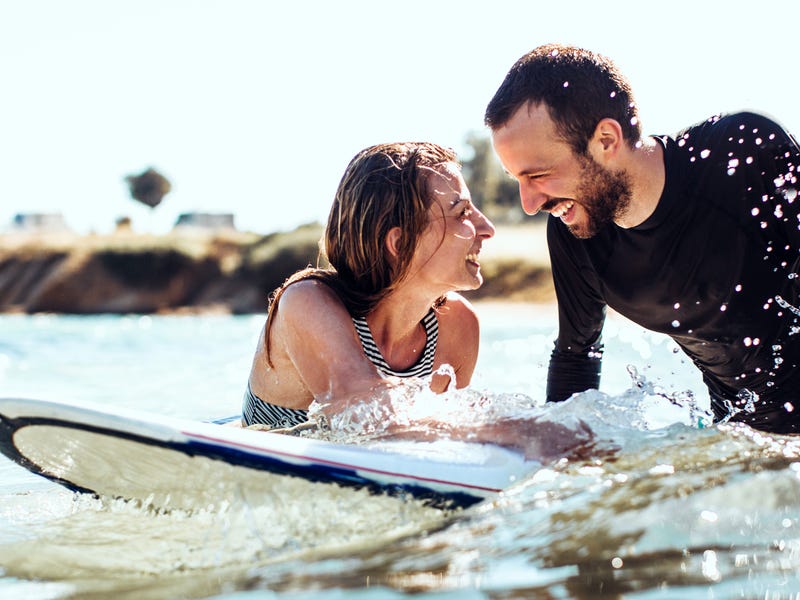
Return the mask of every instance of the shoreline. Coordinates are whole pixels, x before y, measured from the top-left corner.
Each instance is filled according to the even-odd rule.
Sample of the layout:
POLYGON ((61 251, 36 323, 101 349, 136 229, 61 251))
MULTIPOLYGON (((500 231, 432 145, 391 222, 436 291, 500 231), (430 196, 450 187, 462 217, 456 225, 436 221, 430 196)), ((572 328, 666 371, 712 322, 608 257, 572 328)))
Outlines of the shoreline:
MULTIPOLYGON (((291 274, 310 265, 319 264, 319 242, 323 226, 315 224, 300 227, 293 231, 263 235, 232 230, 211 231, 186 228, 161 235, 144 234, 122 231, 111 234, 80 235, 68 232, 0 234, 0 313, 113 314, 259 314, 266 310, 269 295, 291 274)), ((547 305, 555 300, 543 223, 538 221, 530 224, 498 226, 496 235, 485 242, 480 254, 484 283, 479 289, 461 292, 472 303, 513 303, 547 305)))

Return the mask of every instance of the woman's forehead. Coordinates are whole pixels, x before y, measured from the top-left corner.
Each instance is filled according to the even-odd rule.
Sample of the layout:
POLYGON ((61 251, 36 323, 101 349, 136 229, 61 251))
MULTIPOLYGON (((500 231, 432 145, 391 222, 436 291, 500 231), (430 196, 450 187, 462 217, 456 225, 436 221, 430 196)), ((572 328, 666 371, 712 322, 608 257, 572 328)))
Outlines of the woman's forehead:
POLYGON ((428 186, 446 186, 454 187, 462 177, 460 168, 456 163, 448 162, 436 166, 431 168, 428 178, 428 186))

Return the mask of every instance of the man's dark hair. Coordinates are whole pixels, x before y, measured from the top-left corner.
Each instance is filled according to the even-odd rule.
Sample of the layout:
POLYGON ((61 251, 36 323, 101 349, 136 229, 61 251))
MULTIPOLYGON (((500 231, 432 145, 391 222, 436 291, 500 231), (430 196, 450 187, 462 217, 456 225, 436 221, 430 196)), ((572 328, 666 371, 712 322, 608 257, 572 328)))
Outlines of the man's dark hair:
POLYGON ((600 120, 607 117, 616 120, 621 126, 624 138, 630 147, 634 147, 641 137, 641 128, 630 84, 610 59, 581 48, 557 44, 548 44, 537 48, 522 57, 513 65, 487 107, 484 122, 494 131, 506 125, 519 108, 530 103, 546 105, 558 132, 577 154, 585 154, 588 144, 600 120))

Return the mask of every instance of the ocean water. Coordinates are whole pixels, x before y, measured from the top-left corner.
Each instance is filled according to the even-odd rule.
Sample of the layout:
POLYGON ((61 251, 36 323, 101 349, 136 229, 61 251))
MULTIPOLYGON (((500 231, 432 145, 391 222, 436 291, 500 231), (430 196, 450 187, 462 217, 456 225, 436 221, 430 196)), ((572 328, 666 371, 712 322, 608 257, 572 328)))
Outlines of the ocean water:
MULTIPOLYGON (((311 489, 280 480, 265 497, 231 496, 192 512, 153 510, 128 502, 72 493, 0 457, 0 598, 324 598, 391 599, 409 596, 424 598, 799 598, 800 590, 800 442, 756 433, 745 427, 709 426, 707 395, 695 369, 667 338, 647 332, 612 314, 605 330, 606 351, 601 389, 581 394, 564 403, 542 406, 548 358, 555 332, 555 315, 551 307, 478 304, 482 319, 481 353, 472 386, 490 404, 530 401, 546 420, 571 426, 580 418, 594 431, 595 445, 580 457, 548 463, 497 497, 464 510, 440 511, 413 501, 318 485, 311 489)), ((236 413, 263 318, 251 316, 95 316, 87 317, 0 315, 0 395, 99 403, 203 420, 236 413)))

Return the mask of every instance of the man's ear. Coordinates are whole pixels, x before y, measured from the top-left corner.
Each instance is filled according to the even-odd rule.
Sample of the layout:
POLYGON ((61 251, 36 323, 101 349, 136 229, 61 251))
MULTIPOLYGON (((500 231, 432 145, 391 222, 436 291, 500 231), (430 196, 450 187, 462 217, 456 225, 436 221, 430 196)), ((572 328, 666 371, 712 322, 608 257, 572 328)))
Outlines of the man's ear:
POLYGON ((402 235, 401 227, 392 227, 389 231, 386 237, 385 242, 386 249, 392 257, 397 258, 399 254, 398 248, 402 235))
POLYGON ((625 144, 622 129, 618 121, 610 118, 603 118, 597 125, 593 135, 589 143, 589 153, 599 163, 604 164, 614 160, 625 144))

